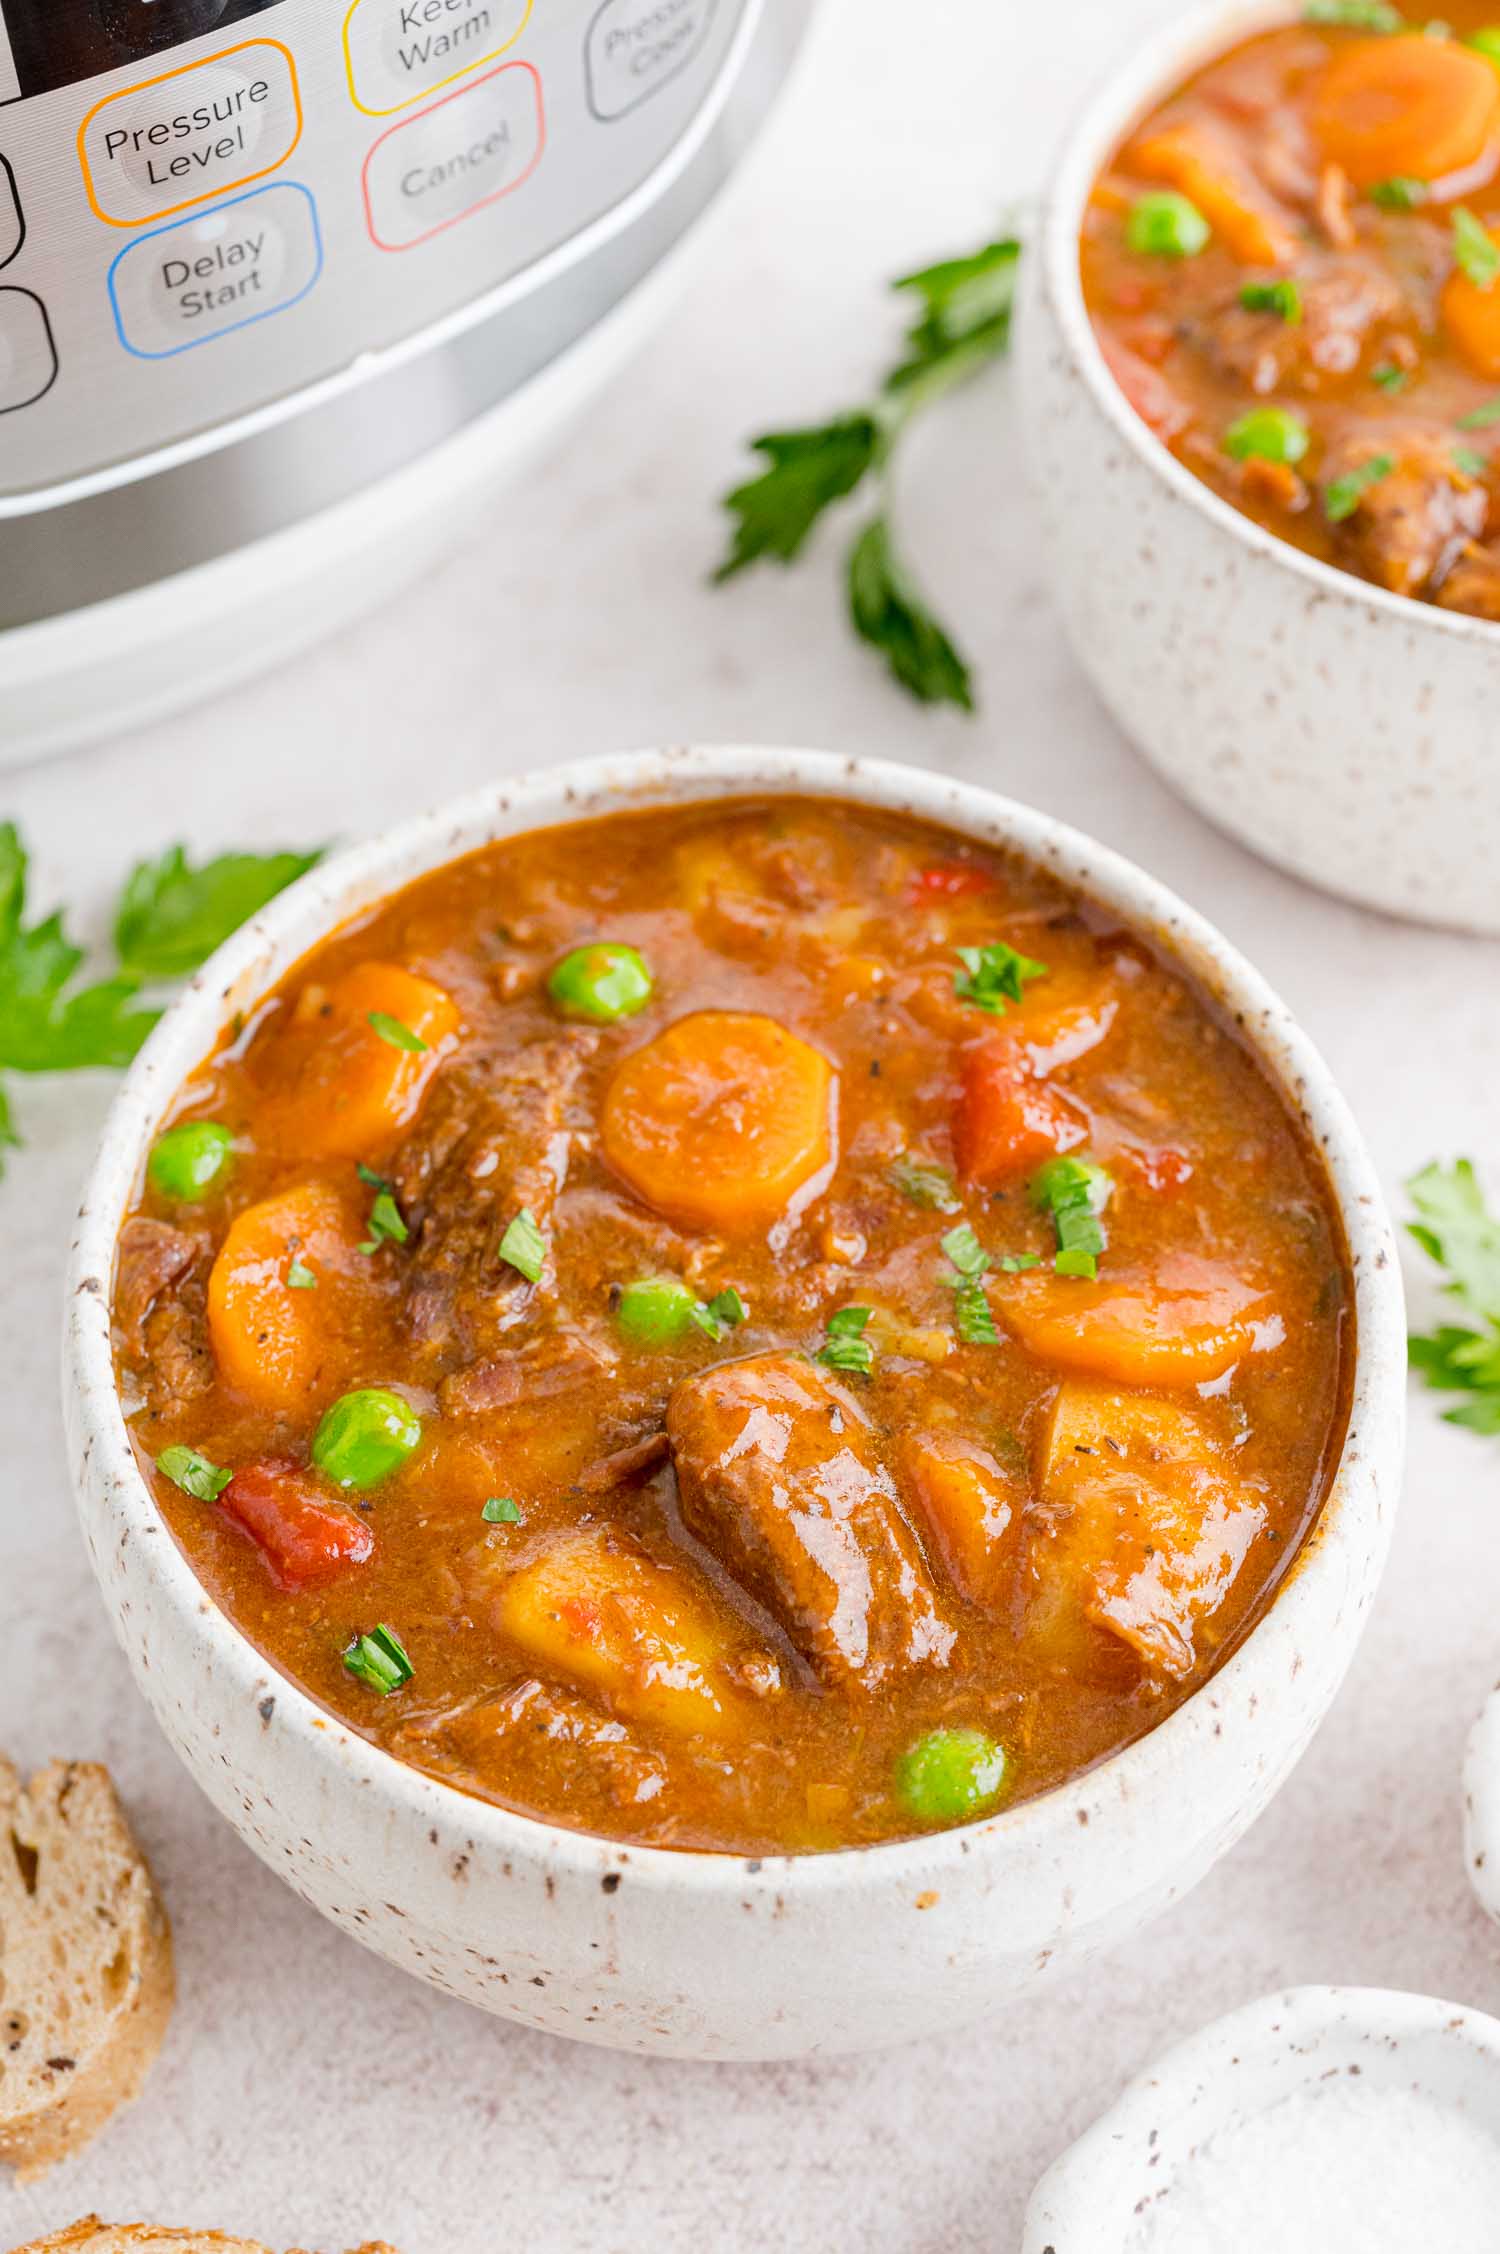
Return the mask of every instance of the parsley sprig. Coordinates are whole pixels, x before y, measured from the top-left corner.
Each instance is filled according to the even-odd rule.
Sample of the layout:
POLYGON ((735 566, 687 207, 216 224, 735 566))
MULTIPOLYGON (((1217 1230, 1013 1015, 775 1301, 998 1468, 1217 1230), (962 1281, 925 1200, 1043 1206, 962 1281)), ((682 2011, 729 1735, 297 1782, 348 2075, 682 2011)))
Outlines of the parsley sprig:
POLYGON ((1004 1015, 1009 1004, 1022 1002, 1025 984, 1048 974, 1048 966, 1025 955, 1007 942, 995 941, 980 947, 964 947, 956 950, 961 968, 954 975, 953 991, 957 998, 994 1015, 1004 1015))
POLYGON ((849 1306, 830 1315, 826 1325, 826 1341, 814 1357, 819 1363, 834 1370, 868 1375, 873 1368, 874 1348, 864 1335, 874 1311, 866 1306, 849 1306))
POLYGON ((1020 243, 1006 235, 963 257, 946 260, 896 280, 893 289, 912 293, 922 310, 905 335, 905 354, 886 376, 872 404, 836 416, 823 425, 763 434, 749 442, 766 467, 725 495, 724 504, 734 521, 729 551, 714 577, 721 583, 758 561, 795 562, 823 514, 873 480, 878 488, 876 503, 847 552, 846 583, 850 616, 859 637, 883 656, 893 677, 920 701, 974 709, 969 664, 927 606, 901 557, 891 524, 889 468, 899 440, 914 418, 1006 351, 1009 344, 1020 243))
POLYGON ((1409 1342, 1410 1365, 1436 1390, 1469 1396, 1446 1412, 1446 1420, 1483 1435, 1500 1435, 1500 1220, 1489 1212, 1473 1164, 1460 1159, 1449 1168, 1435 1162, 1411 1179, 1407 1187, 1419 1219, 1408 1225, 1413 1238, 1450 1279, 1444 1291, 1467 1320, 1441 1325, 1430 1334, 1413 1334, 1409 1342))
MULTIPOLYGON (((28 856, 14 822, 0 823, 0 1072, 41 1073, 127 1066, 161 1014, 141 1001, 142 989, 193 971, 243 920, 318 859, 318 854, 229 855, 194 869, 180 845, 131 871, 112 925, 118 966, 112 974, 91 984, 77 984, 85 952, 68 937, 61 911, 27 924, 28 856)), ((20 1145, 4 1080, 0 1077, 0 1152, 20 1145)))

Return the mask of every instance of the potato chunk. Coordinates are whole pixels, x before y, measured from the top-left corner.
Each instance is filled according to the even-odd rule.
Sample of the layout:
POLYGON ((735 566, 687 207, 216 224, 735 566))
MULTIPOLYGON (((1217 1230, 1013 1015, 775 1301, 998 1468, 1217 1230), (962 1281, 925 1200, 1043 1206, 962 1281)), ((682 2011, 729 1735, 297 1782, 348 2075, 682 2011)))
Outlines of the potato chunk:
POLYGON ((954 1433, 919 1433, 906 1437, 898 1459, 904 1488, 914 1499, 920 1519, 958 1592, 970 1602, 994 1608, 1009 1592, 1024 1493, 993 1456, 978 1443, 954 1433))
POLYGON ((1195 1632, 1220 1606, 1268 1519, 1265 1498, 1255 1482, 1242 1478, 1203 1413, 1169 1400, 1067 1383, 1059 1392, 1043 1442, 1038 1475, 1043 1507, 1030 1548, 1037 1588, 1031 1626, 1065 1658, 1081 1621, 1124 1641, 1153 1672, 1180 1679, 1196 1664, 1195 1632))
POLYGON ((684 1521, 751 1593, 778 1617, 791 1639, 826 1682, 874 1684, 897 1669, 948 1658, 955 1632, 942 1618, 918 1543, 902 1514, 895 1488, 878 1456, 869 1422, 850 1394, 814 1364, 785 1353, 720 1365, 676 1386, 667 1414, 684 1521))
POLYGON ((726 1671, 738 1649, 682 1576, 657 1564, 628 1534, 597 1524, 558 1536, 508 1580, 495 1603, 498 1626, 543 1671, 603 1693, 620 1712, 678 1736, 703 1735, 726 1741, 747 1735, 751 1713, 726 1671))

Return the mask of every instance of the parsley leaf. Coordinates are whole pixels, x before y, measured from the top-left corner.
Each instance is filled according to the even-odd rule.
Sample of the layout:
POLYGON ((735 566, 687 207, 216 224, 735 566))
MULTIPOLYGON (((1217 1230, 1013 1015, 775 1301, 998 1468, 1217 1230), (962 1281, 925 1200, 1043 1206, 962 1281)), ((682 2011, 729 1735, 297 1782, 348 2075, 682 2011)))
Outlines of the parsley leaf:
POLYGON ((983 1280, 992 1263, 967 1221, 945 1234, 940 1243, 954 1270, 955 1320, 960 1342, 970 1345, 998 1345, 999 1337, 983 1280))
POLYGON ((1379 208, 1390 211, 1412 212, 1426 202, 1429 191, 1424 181, 1404 176, 1392 176, 1373 185, 1368 191, 1370 198, 1379 208))
POLYGON ((1500 397, 1496 397, 1457 419, 1456 428, 1465 431, 1484 430, 1500 422, 1500 397))
POLYGON ((1488 231, 1469 209, 1459 206, 1452 214, 1452 247, 1456 264, 1472 285, 1483 293, 1491 290, 1500 274, 1500 250, 1488 231))
POLYGON ((1269 283, 1248 283, 1239 291, 1239 303, 1244 310, 1275 313, 1288 325, 1299 325, 1302 319, 1302 298, 1300 286, 1294 278, 1282 278, 1269 283))
POLYGON ((1375 34, 1395 34, 1406 28, 1398 9, 1387 0, 1304 0, 1303 17, 1309 23, 1350 28, 1375 34))
POLYGON ((748 1310, 737 1288, 728 1287, 706 1302, 698 1301, 690 1310, 690 1321, 711 1339, 718 1342, 747 1319, 748 1310))
POLYGON ((1021 1002, 1025 983, 1046 975, 1049 967, 1028 957, 1006 942, 996 941, 979 948, 967 947, 956 950, 962 967, 954 976, 954 993, 958 998, 996 1016, 1005 1014, 1008 1002, 1021 1002))
POLYGON ((1032 1179, 1027 1193, 1032 1206, 1052 1216, 1058 1244, 1053 1268, 1057 1274, 1091 1281, 1097 1279, 1097 1261, 1108 1245, 1100 1217, 1112 1194, 1113 1184, 1106 1170, 1091 1161, 1073 1156, 1061 1156, 1045 1164, 1032 1179))
POLYGON ((397 1202, 393 1183, 361 1162, 357 1168, 359 1179, 377 1192, 367 1222, 368 1237, 359 1247, 361 1254, 372 1255, 385 1243, 406 1244, 410 1238, 410 1230, 397 1202))
POLYGON ((140 980, 173 978, 191 973, 236 929, 320 860, 321 849, 305 853, 225 854, 193 869, 182 846, 176 844, 155 861, 138 863, 126 883, 115 915, 114 940, 123 969, 140 980))
POLYGON ((286 1282, 289 1288, 301 1290, 316 1289, 318 1282, 317 1274, 298 1256, 294 1256, 287 1269, 286 1282))
POLYGON ((533 1284, 539 1280, 545 1264, 547 1252, 546 1241, 530 1210, 523 1208, 508 1225, 498 1247, 498 1257, 533 1284))
POLYGON ((349 1673, 383 1696, 389 1696, 412 1679, 415 1670, 400 1638, 388 1625, 380 1624, 374 1631, 357 1635, 343 1653, 343 1664, 349 1673))
POLYGON ((869 1374, 873 1366, 874 1349, 863 1335, 872 1318, 873 1311, 870 1307, 852 1306, 837 1311, 829 1317, 826 1327, 827 1341, 814 1357, 820 1364, 839 1371, 869 1374))
POLYGON ((481 1516, 484 1522, 490 1524, 517 1524, 522 1522, 522 1511, 513 1498, 489 1498, 483 1506, 481 1516))
POLYGON ((157 1469, 183 1492, 198 1501, 213 1502, 227 1488, 233 1477, 232 1471, 216 1465, 196 1450, 181 1444, 167 1447, 156 1459, 157 1469))
POLYGON ((974 710, 971 675, 967 664, 926 606, 894 549, 888 521, 882 516, 871 521, 857 538, 847 560, 847 582, 850 616, 859 637, 884 655, 891 675, 923 703, 951 702, 967 712, 974 710))
POLYGON ((935 1163, 920 1161, 905 1153, 893 1163, 889 1170, 890 1183, 914 1204, 925 1209, 951 1213, 960 1210, 954 1177, 947 1169, 935 1163))
POLYGON ((1454 466, 1464 476, 1475 479, 1483 479, 1489 474, 1489 458, 1475 449, 1461 446, 1455 449, 1453 457, 1454 466))
POLYGON ((1432 1260, 1448 1272, 1447 1293, 1472 1321, 1467 1325, 1445 1324, 1429 1335, 1414 1334, 1408 1344, 1411 1365, 1433 1389, 1474 1396, 1446 1412, 1446 1420, 1487 1436, 1500 1435, 1500 1221, 1489 1213, 1472 1161, 1458 1160, 1450 1169, 1434 1163, 1412 1178, 1407 1187, 1419 1218, 1408 1226, 1411 1235, 1432 1260))
POLYGON ((386 1012, 377 1010, 367 1013, 368 1023, 380 1039, 393 1048, 406 1053, 427 1053, 428 1043, 400 1020, 386 1012))
MULTIPOLYGON (((892 288, 914 294, 923 310, 905 335, 905 354, 882 381, 873 403, 808 428, 764 434, 750 442, 769 466, 724 496, 733 524, 730 550, 714 576, 721 583, 762 558, 795 561, 822 515, 873 476, 884 476, 900 434, 915 416, 1008 348, 1021 244, 1009 236, 985 244, 973 254, 941 262, 898 279, 892 288)), ((940 624, 928 612, 897 555, 886 505, 880 504, 852 545, 845 568, 849 610, 857 635, 884 655, 893 677, 922 702, 949 702, 973 710, 970 671, 940 624)))
POLYGON ((1409 379, 1408 372, 1394 363, 1383 363, 1371 369, 1371 381, 1386 394, 1394 395, 1404 389, 1409 379))
POLYGON ((1330 524, 1339 524, 1355 513, 1366 491, 1390 474, 1395 466, 1394 457, 1386 452, 1369 459, 1344 476, 1329 482, 1324 491, 1325 516, 1330 524))

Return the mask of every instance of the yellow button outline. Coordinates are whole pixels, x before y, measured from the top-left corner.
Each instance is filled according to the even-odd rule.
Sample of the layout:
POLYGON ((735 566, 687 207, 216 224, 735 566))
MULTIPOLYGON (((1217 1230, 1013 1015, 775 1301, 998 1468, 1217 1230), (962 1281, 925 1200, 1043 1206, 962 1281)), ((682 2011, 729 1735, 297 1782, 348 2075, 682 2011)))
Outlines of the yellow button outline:
POLYGON ((520 20, 511 36, 499 46, 465 64, 462 69, 420 90, 400 103, 384 108, 373 107, 361 101, 356 83, 350 31, 354 16, 372 0, 352 0, 343 23, 342 44, 349 92, 352 105, 367 117, 392 117, 438 93, 507 53, 523 35, 530 21, 535 0, 525 0, 520 20))
POLYGON ((214 200, 280 169, 300 142, 304 126, 304 114, 294 54, 282 41, 258 36, 118 90, 97 102, 81 120, 76 143, 87 197, 95 216, 104 224, 130 231, 214 200), (96 194, 87 153, 87 131, 96 116, 112 105, 179 76, 189 75, 255 47, 272 48, 286 59, 296 114, 295 129, 290 143, 270 164, 230 182, 222 182, 175 206, 154 208, 133 219, 116 218, 102 208, 96 194))

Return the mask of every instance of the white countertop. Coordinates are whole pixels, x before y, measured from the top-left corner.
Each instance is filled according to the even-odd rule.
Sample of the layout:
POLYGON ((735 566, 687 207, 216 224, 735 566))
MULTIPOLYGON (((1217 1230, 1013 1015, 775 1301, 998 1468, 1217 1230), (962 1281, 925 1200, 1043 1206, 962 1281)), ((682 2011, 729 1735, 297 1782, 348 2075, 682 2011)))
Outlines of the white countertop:
MULTIPOLYGON (((1500 1448, 1448 1429, 1417 1399, 1406 1504, 1387 1583, 1352 1678, 1309 1757, 1254 1833, 1175 1914, 1083 1975, 969 2033, 874 2058, 745 2069, 663 2064, 587 2051, 497 2023, 427 1991, 337 1936, 238 1845, 167 1752, 108 1634, 73 1524, 54 1389, 62 1256, 72 1208, 110 1092, 105 1077, 34 1082, 18 1091, 26 1141, 0 1189, 5 1288, 0 1303, 0 1742, 25 1764, 59 1753, 110 1762, 160 1874, 176 1925, 181 1998, 165 2053, 140 2104, 39 2187, 0 2190, 0 2244, 85 2213, 229 2227, 272 2243, 334 2249, 377 2233, 408 2254, 489 2254, 501 2245, 582 2254, 773 2247, 867 2254, 1013 2254, 1024 2199, 1042 2169, 1161 2046, 1264 1990, 1306 1980, 1414 1987, 1500 2011, 1500 1937, 1470 1900, 1459 1851, 1461 1741, 1500 1660, 1500 1448)), ((1220 923, 1292 1002, 1361 1116, 1389 1191, 1430 1156, 1474 1153, 1500 1190, 1500 947, 1404 928, 1325 900, 1256 862, 1175 802, 1120 738, 1072 663, 1037 569, 1011 400, 1000 377, 956 403, 916 444, 901 507, 915 561, 976 661, 985 704, 977 719, 923 714, 845 634, 832 553, 713 592, 703 581, 722 539, 713 501, 739 468, 741 438, 856 399, 889 345, 884 280, 979 240, 1000 208, 1032 192, 1078 92, 1163 0, 835 1, 799 82, 738 185, 710 268, 627 378, 493 510, 480 541, 388 611, 275 678, 137 738, 9 777, 0 795, 36 850, 35 906, 65 900, 96 935, 128 862, 181 835, 201 850, 349 836, 526 763, 662 739, 775 740, 928 761, 1041 804, 1147 864, 1220 923)))

